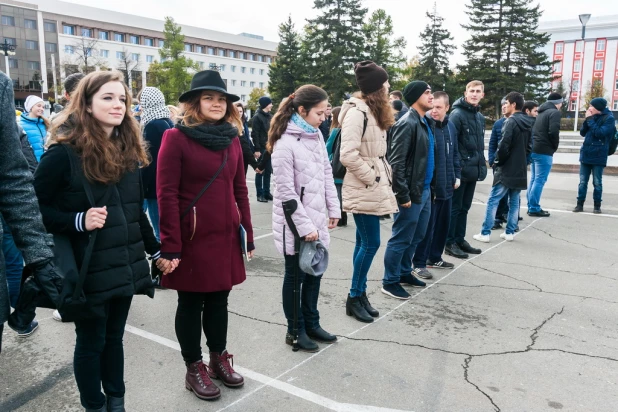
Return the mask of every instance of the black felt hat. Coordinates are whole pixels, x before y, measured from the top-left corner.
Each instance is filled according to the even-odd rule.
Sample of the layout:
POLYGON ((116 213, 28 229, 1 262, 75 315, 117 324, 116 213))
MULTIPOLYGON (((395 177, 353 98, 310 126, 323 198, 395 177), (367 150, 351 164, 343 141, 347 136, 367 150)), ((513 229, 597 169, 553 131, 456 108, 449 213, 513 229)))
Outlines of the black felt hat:
POLYGON ((185 102, 197 93, 201 93, 202 91, 209 90, 216 91, 226 95, 229 101, 234 102, 240 100, 239 96, 234 95, 227 92, 227 88, 225 83, 222 79, 219 72, 215 70, 206 70, 196 73, 193 77, 191 83, 191 89, 183 94, 179 97, 179 102, 185 102))

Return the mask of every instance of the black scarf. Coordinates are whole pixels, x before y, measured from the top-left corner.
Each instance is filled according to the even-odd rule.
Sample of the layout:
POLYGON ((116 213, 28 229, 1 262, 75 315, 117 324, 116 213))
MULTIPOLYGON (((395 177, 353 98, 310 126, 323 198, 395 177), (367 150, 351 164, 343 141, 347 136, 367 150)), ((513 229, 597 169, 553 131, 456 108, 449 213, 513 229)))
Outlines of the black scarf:
POLYGON ((180 122, 175 126, 181 131, 189 137, 208 149, 215 151, 220 151, 228 148, 231 144, 233 139, 238 136, 238 132, 237 128, 227 122, 215 125, 203 124, 193 127, 188 127, 183 124, 185 123, 180 122))

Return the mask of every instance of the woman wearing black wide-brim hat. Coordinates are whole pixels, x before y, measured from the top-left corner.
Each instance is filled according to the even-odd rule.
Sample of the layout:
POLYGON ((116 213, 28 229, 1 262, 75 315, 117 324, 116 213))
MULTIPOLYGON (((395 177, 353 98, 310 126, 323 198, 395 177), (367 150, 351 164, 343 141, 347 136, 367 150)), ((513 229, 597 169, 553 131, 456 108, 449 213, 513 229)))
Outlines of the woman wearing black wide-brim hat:
POLYGON ((238 112, 232 104, 240 98, 227 92, 227 87, 217 71, 207 70, 195 74, 191 83, 191 90, 181 95, 179 101, 184 104, 185 111, 176 127, 165 132, 159 154, 157 176, 157 195, 160 215, 161 255, 171 260, 179 259, 177 270, 162 278, 162 286, 178 291, 178 304, 175 321, 176 333, 187 368, 185 386, 201 399, 215 399, 220 397, 220 390, 210 379, 219 379, 228 387, 243 386, 244 379, 232 369, 232 355, 227 352, 226 344, 228 321, 227 299, 232 287, 243 282, 246 278, 240 235, 241 223, 246 232, 248 258, 253 257, 254 243, 242 151, 238 136, 242 124, 238 112), (209 364, 202 362, 201 333, 203 327, 210 353, 209 364))

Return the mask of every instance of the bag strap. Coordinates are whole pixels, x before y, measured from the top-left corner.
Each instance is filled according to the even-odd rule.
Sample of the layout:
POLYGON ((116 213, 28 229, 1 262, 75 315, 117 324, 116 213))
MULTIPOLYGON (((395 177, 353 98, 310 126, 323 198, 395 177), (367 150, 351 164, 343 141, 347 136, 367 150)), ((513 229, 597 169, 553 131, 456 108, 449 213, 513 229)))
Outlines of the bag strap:
POLYGON ((226 150, 223 161, 219 168, 210 180, 202 189, 199 193, 194 199, 191 203, 181 215, 181 220, 189 213, 192 208, 198 201, 203 195, 212 183, 214 182, 225 166, 227 162, 228 156, 227 150, 226 150))

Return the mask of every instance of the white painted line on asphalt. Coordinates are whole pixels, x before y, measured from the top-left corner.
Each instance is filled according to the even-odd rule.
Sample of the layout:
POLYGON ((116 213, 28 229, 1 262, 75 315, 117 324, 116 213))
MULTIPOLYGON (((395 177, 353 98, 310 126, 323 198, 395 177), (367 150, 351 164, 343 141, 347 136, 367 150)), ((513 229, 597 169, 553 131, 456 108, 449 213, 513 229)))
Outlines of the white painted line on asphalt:
MULTIPOLYGON (((219 410, 222 411, 245 399, 264 387, 267 386, 277 389, 331 410, 339 412, 406 412, 400 410, 370 406, 341 403, 314 393, 278 380, 278 378, 286 374, 291 370, 285 372, 276 378, 272 378, 254 371, 235 365, 234 367, 237 372, 247 378, 261 383, 262 385, 247 394, 241 398, 219 410)), ((126 331, 177 351, 180 351, 180 346, 177 342, 138 328, 126 324, 125 329, 126 331)))
MULTIPOLYGON (((575 213, 571 211, 566 210, 554 209, 542 209, 549 212, 569 214, 575 214, 592 216, 599 217, 605 217, 618 219, 618 215, 608 214, 604 213, 600 214, 596 214, 588 212, 583 212, 575 213)), ((472 202, 473 206, 474 205, 486 206, 486 203, 478 202, 472 202)), ((528 211, 526 206, 520 206, 520 210, 524 210, 528 211)))
POLYGON ((257 236, 259 237, 254 237, 254 241, 255 241, 272 236, 274 234, 271 232, 263 235, 257 236))

